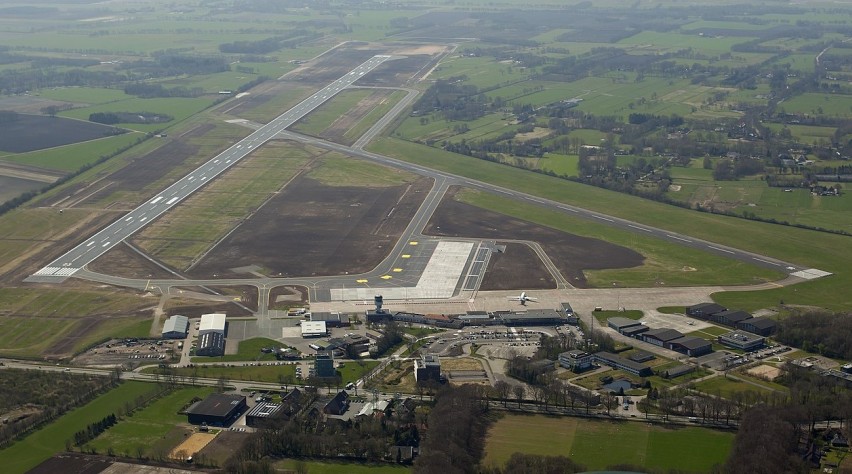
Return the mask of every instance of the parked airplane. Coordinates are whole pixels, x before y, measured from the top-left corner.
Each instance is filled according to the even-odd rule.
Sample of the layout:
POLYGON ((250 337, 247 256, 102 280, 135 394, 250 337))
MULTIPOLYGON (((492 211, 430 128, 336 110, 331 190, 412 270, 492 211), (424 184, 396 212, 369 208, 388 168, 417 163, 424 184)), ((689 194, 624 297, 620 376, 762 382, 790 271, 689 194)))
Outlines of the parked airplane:
POLYGON ((525 292, 521 292, 520 296, 512 297, 508 297, 509 300, 518 301, 519 301, 521 305, 526 305, 524 304, 528 301, 533 301, 533 302, 537 301, 537 298, 528 297, 525 292))

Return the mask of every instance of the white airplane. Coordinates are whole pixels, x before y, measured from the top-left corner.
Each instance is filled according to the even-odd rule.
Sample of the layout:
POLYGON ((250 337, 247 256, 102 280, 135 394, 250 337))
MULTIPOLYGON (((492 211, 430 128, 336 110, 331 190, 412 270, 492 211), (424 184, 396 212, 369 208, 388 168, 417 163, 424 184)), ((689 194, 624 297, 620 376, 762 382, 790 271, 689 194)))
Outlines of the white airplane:
POLYGON ((518 301, 519 301, 521 305, 526 305, 524 304, 528 301, 533 301, 533 302, 537 301, 537 298, 529 297, 527 296, 525 292, 522 292, 519 296, 513 297, 508 297, 509 300, 518 301))

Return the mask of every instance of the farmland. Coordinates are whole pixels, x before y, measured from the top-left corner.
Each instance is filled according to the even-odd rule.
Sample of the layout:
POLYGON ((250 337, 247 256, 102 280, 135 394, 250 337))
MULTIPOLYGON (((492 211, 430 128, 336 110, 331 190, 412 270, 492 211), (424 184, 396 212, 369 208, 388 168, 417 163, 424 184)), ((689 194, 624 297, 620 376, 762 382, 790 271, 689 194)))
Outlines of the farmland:
POLYGON ((563 455, 593 470, 601 470, 616 464, 630 464, 665 470, 676 469, 687 472, 708 472, 714 464, 721 464, 733 440, 733 434, 694 427, 666 427, 633 422, 616 422, 537 415, 506 415, 496 421, 489 430, 486 443, 484 464, 493 466, 501 465, 515 452, 544 455, 563 455))

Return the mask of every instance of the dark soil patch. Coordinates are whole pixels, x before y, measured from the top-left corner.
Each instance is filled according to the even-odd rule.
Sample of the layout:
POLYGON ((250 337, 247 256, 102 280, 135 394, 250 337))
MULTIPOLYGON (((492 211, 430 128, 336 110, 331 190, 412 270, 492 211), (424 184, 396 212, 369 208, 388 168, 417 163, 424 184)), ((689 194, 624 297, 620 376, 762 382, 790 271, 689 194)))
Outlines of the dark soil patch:
POLYGON ((431 187, 433 181, 423 177, 410 184, 383 188, 341 187, 326 186, 309 178, 301 177, 290 184, 208 254, 190 273, 195 276, 216 274, 223 277, 239 277, 231 269, 248 265, 257 265, 269 270, 271 276, 287 276, 333 275, 364 272, 373 268, 386 256, 412 218, 431 187))
POLYGON ((241 285, 239 286, 209 286, 210 289, 224 295, 228 295, 239 299, 239 303, 255 311, 258 310, 258 288, 250 285, 241 285))
POLYGON ((55 456, 43 462, 34 468, 28 471, 28 474, 53 474, 57 473, 76 474, 96 474, 104 471, 115 463, 109 459, 70 453, 63 453, 55 456))
MULTIPOLYGON (((631 249, 600 240, 570 234, 487 210, 457 201, 453 197, 459 188, 453 187, 447 194, 432 217, 424 232, 430 235, 469 238, 526 240, 538 242, 569 283, 578 288, 589 287, 582 271, 587 270, 636 267, 643 263, 644 257, 631 249)), ((513 282, 514 275, 504 272, 502 277, 509 282, 491 283, 502 288, 512 288, 513 282)))
POLYGON ((225 431, 221 432, 195 456, 201 457, 206 464, 214 464, 223 467, 228 459, 241 449, 248 436, 247 433, 225 431))
POLYGON ((268 305, 270 309, 279 310, 285 310, 292 306, 305 306, 308 302, 308 292, 307 288, 299 286, 278 286, 270 290, 268 305))
POLYGON ((116 134, 120 129, 100 124, 57 117, 19 114, 16 121, 3 123, 0 129, 0 150, 13 153, 22 153, 92 140, 116 134))
POLYGON ((150 260, 144 257, 127 245, 123 244, 114 247, 93 262, 88 265, 88 268, 94 271, 115 276, 138 279, 143 278, 153 278, 158 279, 175 278, 174 274, 167 271, 150 260))
POLYGON ((355 85, 366 86, 373 86, 396 87, 402 86, 412 79, 419 73, 429 71, 432 65, 441 55, 429 56, 431 55, 407 55, 406 57, 385 62, 381 65, 358 81, 355 85))
POLYGON ((481 290, 508 290, 521 288, 526 289, 551 289, 556 288, 556 282, 554 278, 547 270, 533 249, 523 243, 506 243, 506 251, 499 253, 492 253, 487 271, 480 287, 481 290))

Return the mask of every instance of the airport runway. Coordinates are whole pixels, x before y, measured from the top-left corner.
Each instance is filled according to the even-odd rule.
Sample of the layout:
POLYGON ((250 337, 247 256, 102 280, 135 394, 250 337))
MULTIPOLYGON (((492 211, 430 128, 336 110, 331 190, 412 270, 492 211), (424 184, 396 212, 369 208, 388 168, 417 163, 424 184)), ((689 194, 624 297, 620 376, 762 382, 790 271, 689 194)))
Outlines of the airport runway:
POLYGON ((29 282, 41 282, 60 283, 125 239, 138 231, 249 154, 347 87, 392 57, 388 55, 376 55, 282 114, 188 174, 160 193, 44 267, 25 280, 29 282))

